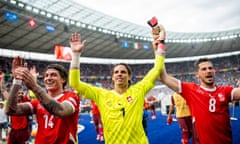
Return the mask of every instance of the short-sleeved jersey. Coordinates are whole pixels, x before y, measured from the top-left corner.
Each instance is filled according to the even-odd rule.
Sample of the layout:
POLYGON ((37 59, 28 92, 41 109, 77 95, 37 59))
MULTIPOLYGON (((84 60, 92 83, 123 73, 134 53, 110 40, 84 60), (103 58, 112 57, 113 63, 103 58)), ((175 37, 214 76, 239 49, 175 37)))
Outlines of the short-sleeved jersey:
POLYGON ((188 104, 186 102, 184 98, 180 95, 176 93, 174 93, 172 97, 170 98, 172 98, 172 102, 176 107, 176 117, 179 118, 184 117, 191 116, 191 115, 188 104))
POLYGON ((92 114, 100 114, 100 112, 96 104, 93 100, 91 100, 92 114))
POLYGON ((230 123, 230 118, 228 105, 231 100, 233 87, 227 86, 215 86, 215 88, 211 89, 204 88, 196 84, 192 83, 186 83, 182 82, 180 88, 180 93, 186 100, 189 105, 193 120, 199 140, 200 144, 232 144, 232 135, 230 123))
POLYGON ((31 104, 36 115, 38 126, 37 132, 35 140, 35 144, 71 144, 76 143, 77 127, 78 122, 79 106, 80 101, 78 96, 73 92, 64 92, 64 93, 54 98, 56 100, 61 103, 65 102, 70 104, 75 112, 73 114, 65 117, 60 118, 49 113, 40 103, 37 99, 31 100, 31 104))
POLYGON ((11 121, 10 127, 15 130, 25 129, 28 128, 29 118, 29 116, 25 115, 27 116, 10 116, 10 123, 11 121))
MULTIPOLYGON (((28 115, 20 116, 16 116, 12 115, 11 117, 10 115, 10 127, 15 130, 25 129, 28 128, 29 124, 29 117, 28 115)), ((26 102, 31 100, 26 96, 24 96, 22 102, 26 102)))
POLYGON ((148 140, 145 134, 142 124, 143 109, 144 103, 144 98, 149 90, 154 86, 156 81, 160 74, 160 71, 163 65, 163 60, 159 56, 153 69, 151 69, 145 77, 140 81, 134 85, 130 86, 122 95, 118 93, 113 90, 109 90, 98 87, 79 81, 75 81, 80 75, 80 71, 76 69, 70 69, 70 80, 74 80, 70 84, 73 88, 79 92, 86 98, 92 99, 96 102, 101 114, 104 130, 104 136, 106 144, 147 144, 148 140))

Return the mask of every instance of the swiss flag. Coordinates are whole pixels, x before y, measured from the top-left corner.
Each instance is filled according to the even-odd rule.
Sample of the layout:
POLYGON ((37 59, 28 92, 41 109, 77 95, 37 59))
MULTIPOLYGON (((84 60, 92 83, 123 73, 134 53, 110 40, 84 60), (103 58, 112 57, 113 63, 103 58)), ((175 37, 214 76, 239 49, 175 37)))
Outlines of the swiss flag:
POLYGON ((28 18, 28 26, 31 28, 36 28, 37 24, 36 25, 36 20, 32 18, 28 18))
POLYGON ((55 56, 57 59, 70 60, 72 59, 72 52, 70 47, 67 47, 59 45, 55 45, 55 56))

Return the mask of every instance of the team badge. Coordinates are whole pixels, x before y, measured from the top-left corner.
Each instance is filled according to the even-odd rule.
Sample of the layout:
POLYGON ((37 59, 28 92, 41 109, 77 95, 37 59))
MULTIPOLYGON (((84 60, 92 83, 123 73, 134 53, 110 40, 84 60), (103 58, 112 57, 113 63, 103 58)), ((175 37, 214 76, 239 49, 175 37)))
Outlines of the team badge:
POLYGON ((225 98, 223 94, 221 93, 218 94, 219 101, 225 101, 225 98))
POLYGON ((129 103, 133 101, 133 100, 132 96, 128 96, 127 99, 127 100, 129 103))

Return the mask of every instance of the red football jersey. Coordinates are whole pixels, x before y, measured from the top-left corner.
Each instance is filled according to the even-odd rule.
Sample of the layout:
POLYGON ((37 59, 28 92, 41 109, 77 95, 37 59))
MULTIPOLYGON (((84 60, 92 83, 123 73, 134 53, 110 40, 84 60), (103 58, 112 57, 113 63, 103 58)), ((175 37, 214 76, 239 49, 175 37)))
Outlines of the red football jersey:
POLYGON ((92 114, 100 114, 99 110, 96 104, 93 100, 91 100, 92 112, 92 114))
MULTIPOLYGON (((25 116, 10 116, 10 118, 11 128, 16 130, 28 128, 29 118, 29 116, 27 115, 23 115, 25 116)), ((26 102, 31 100, 26 96, 23 97, 23 102, 26 102)))
POLYGON ((79 105, 80 101, 78 96, 73 92, 64 92, 64 93, 54 98, 59 102, 66 102, 70 104, 73 108, 75 112, 71 115, 61 118, 58 117, 50 114, 40 103, 37 99, 31 101, 31 103, 33 107, 34 113, 36 113, 37 122, 38 124, 38 128, 35 140, 35 144, 63 144, 76 143, 77 139, 76 140, 77 132, 78 119, 79 111, 79 105))
POLYGON ((193 119, 194 125, 196 129, 197 135, 201 144, 228 144, 232 143, 232 133, 230 124, 229 103, 231 100, 231 93, 234 87, 226 86, 215 86, 215 88, 211 89, 204 88, 196 84, 192 83, 188 83, 182 82, 180 89, 181 94, 186 100, 190 107, 190 109, 193 119))
POLYGON ((11 128, 16 130, 28 128, 29 118, 28 116, 10 116, 11 128))

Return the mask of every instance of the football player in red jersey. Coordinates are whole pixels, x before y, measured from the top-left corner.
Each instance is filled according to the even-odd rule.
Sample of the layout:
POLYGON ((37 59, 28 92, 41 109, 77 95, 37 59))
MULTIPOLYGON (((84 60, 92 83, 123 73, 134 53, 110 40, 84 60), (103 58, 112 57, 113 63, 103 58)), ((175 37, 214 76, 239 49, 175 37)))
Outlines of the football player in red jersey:
MULTIPOLYGON (((23 144, 28 143, 28 142, 30 139, 30 133, 29 124, 30 122, 29 115, 25 115, 21 116, 10 116, 10 126, 11 128, 9 134, 8 144, 23 144)), ((17 93, 17 103, 21 103, 26 102, 31 100, 26 96, 24 95, 24 91, 23 89, 19 89, 19 91, 17 93)))
POLYGON ((155 96, 151 95, 149 97, 148 95, 146 99, 148 104, 148 109, 149 109, 151 114, 151 118, 152 120, 156 119, 156 113, 155 102, 157 102, 157 98, 155 96))
POLYGON ((91 100, 92 114, 94 124, 96 133, 97 135, 96 140, 104 142, 102 141, 104 141, 103 130, 103 126, 101 118, 100 112, 96 104, 93 100, 91 100))
POLYGON ((36 114, 37 122, 38 126, 37 133, 35 139, 35 144, 41 144, 45 143, 51 144, 56 143, 73 144, 77 143, 77 129, 79 109, 79 105, 80 101, 78 95, 71 91, 65 91, 65 87, 68 81, 68 71, 62 66, 58 64, 52 64, 48 65, 43 75, 43 80, 45 85, 45 89, 40 86, 37 82, 32 73, 31 74, 26 66, 23 66, 21 57, 18 56, 13 59, 12 66, 12 70, 14 78, 13 83, 11 89, 9 93, 9 97, 6 109, 6 113, 10 115, 26 115, 34 113, 36 114), (34 93, 37 99, 31 100, 30 102, 26 102, 18 104, 15 99, 17 91, 18 91, 22 84, 22 82, 34 93))
MULTIPOLYGON (((240 99, 240 88, 235 88, 231 86, 219 86, 215 84, 215 70, 212 62, 207 58, 200 58, 195 64, 195 73, 196 77, 200 79, 200 84, 189 82, 180 81, 167 73, 165 68, 160 76, 161 82, 166 85, 170 88, 184 97, 188 104, 192 115, 193 123, 193 143, 197 143, 204 144, 208 143, 226 144, 232 144, 232 132, 230 122, 229 106, 229 102, 240 99)), ((156 47, 156 44, 159 43, 158 36, 153 34, 154 36, 153 46, 156 47)))

